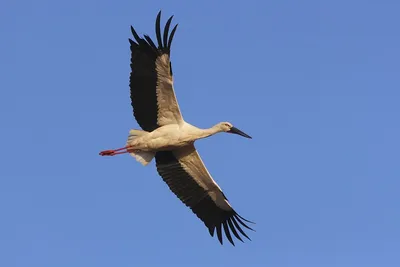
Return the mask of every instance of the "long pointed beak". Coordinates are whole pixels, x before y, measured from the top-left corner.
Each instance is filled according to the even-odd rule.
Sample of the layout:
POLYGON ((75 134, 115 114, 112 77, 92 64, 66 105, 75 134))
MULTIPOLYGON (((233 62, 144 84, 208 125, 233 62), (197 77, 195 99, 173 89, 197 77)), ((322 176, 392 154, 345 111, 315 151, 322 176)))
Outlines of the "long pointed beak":
POLYGON ((248 138, 252 139, 252 137, 243 132, 235 127, 233 127, 227 132, 230 133, 237 134, 242 136, 248 138))

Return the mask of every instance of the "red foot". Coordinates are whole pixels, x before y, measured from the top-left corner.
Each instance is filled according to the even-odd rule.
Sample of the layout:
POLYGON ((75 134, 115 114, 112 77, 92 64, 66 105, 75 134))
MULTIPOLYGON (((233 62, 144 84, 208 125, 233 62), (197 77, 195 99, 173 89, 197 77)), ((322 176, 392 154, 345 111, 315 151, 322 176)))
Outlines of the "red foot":
POLYGON ((104 156, 111 156, 115 155, 115 150, 104 150, 106 151, 101 151, 99 154, 99 155, 104 156))
POLYGON ((127 147, 127 146, 122 148, 110 150, 105 150, 100 152, 99 155, 104 156, 112 156, 120 154, 129 153, 129 150, 127 149, 132 149, 132 147, 127 147))

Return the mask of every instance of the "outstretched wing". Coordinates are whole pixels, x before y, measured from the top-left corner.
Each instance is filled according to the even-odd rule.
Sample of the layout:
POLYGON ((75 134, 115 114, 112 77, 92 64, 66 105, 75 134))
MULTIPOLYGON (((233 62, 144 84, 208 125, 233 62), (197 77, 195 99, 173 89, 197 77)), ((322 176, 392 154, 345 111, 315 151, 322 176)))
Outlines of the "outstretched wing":
POLYGON ((172 71, 170 59, 170 53, 171 45, 177 26, 173 28, 171 34, 169 35, 170 26, 173 16, 170 17, 165 26, 163 36, 161 36, 160 19, 161 15, 161 11, 157 14, 156 25, 156 34, 158 45, 157 47, 150 37, 146 35, 141 39, 132 26, 131 29, 135 41, 129 38, 131 53, 131 67, 130 82, 131 102, 136 120, 143 130, 152 131, 157 128, 164 125, 181 123, 183 119, 174 93, 172 71))
POLYGON ((240 234, 250 239, 240 226, 253 230, 243 221, 250 222, 239 215, 231 206, 221 189, 213 179, 204 165, 193 144, 173 151, 161 151, 156 153, 156 160, 157 170, 169 187, 172 192, 202 220, 208 229, 212 237, 216 228, 218 240, 223 244, 222 227, 227 239, 234 245, 231 233, 238 239, 243 242, 240 234))

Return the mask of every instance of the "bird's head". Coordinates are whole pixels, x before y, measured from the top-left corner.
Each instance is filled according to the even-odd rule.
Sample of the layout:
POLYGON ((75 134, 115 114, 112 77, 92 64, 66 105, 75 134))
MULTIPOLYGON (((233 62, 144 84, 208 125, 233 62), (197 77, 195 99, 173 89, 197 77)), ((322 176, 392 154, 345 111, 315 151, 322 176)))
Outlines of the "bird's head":
POLYGON ((218 126, 222 132, 224 132, 236 134, 240 135, 244 137, 249 138, 251 139, 252 137, 248 135, 232 125, 231 123, 227 122, 222 122, 218 124, 218 126))

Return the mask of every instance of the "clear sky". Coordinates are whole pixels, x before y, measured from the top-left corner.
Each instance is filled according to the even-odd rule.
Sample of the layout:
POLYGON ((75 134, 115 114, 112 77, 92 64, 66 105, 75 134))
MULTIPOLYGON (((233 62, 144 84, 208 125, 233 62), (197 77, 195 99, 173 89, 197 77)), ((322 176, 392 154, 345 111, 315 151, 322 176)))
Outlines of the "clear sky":
POLYGON ((5 0, 0 3, 0 114, 1 118, 0 191, 0 267, 167 266, 291 266, 295 267, 400 266, 400 159, 400 70, 400 1, 321 1, 313 0, 251 1, 49 1, 5 0), (197 147, 206 165, 235 208, 243 217, 256 222, 256 232, 250 232, 251 242, 220 246, 216 238, 211 238, 205 226, 172 194, 156 172, 154 163, 145 168, 128 155, 106 158, 98 156, 99 150, 124 146, 129 129, 139 127, 133 117, 129 98, 130 24, 141 34, 147 33, 154 37, 154 21, 160 8, 163 12, 162 22, 172 14, 179 25, 172 47, 172 59, 177 97, 186 121, 201 127, 209 127, 220 121, 228 121, 252 136, 253 140, 222 134, 198 142, 197 147))

